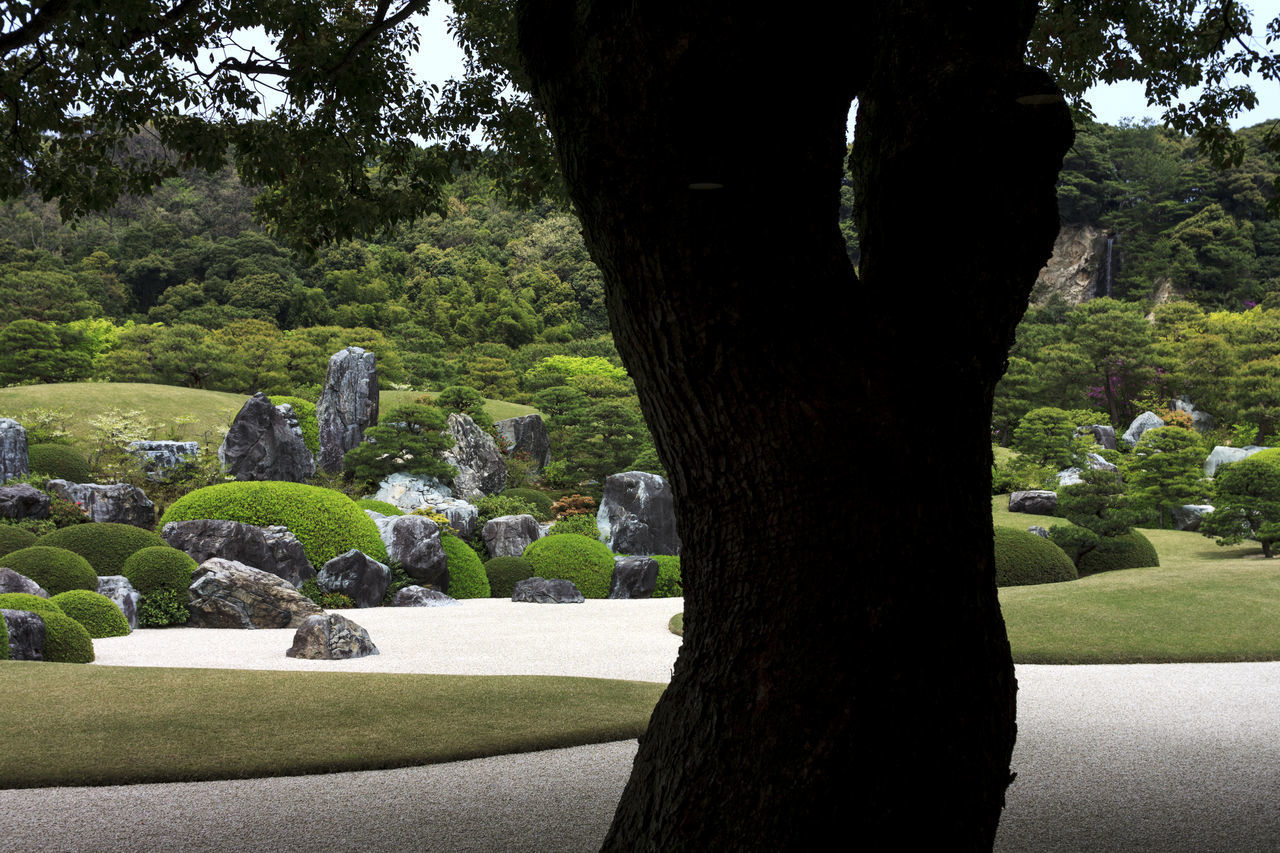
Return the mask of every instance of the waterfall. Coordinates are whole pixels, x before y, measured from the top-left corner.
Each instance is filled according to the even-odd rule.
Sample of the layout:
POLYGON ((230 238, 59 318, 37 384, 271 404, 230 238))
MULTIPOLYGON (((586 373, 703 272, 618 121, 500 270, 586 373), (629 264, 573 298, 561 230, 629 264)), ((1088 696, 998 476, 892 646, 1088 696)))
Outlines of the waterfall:
POLYGON ((1107 239, 1105 265, 1105 297, 1111 297, 1113 290, 1113 248, 1115 240, 1114 234, 1109 234, 1107 239))

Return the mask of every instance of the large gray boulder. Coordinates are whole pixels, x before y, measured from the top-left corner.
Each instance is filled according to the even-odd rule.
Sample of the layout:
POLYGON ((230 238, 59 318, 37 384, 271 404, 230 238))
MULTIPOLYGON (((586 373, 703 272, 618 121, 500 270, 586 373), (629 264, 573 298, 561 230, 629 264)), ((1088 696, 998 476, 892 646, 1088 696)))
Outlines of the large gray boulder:
POLYGON ((495 429, 506 441, 505 451, 510 457, 522 454, 529 459, 531 471, 539 471, 550 462, 550 441, 542 416, 536 413, 502 420, 495 422, 495 429))
POLYGON ((407 512, 427 508, 446 516, 459 535, 468 540, 473 539, 478 518, 478 507, 468 502, 454 497, 451 489, 432 477, 405 473, 394 473, 382 481, 374 499, 392 504, 407 512))
POLYGON ((436 589, 429 589, 416 585, 410 585, 397 591, 393 599, 393 606, 400 607, 438 607, 460 605, 457 600, 436 589))
POLYGON ((356 549, 351 549, 325 563, 317 575, 317 582, 321 589, 327 592, 343 594, 351 598, 358 608, 380 607, 390 581, 390 570, 388 566, 373 559, 356 549))
POLYGON ((603 538, 614 553, 633 555, 679 555, 681 544, 676 528, 673 497, 670 487, 663 477, 645 472, 633 471, 610 475, 606 478, 601 502, 597 515, 597 525, 603 538))
POLYGON ((47 488, 60 497, 78 504, 93 522, 106 522, 127 524, 149 530, 153 529, 155 522, 155 506, 142 489, 127 483, 107 484, 79 484, 60 479, 48 480, 47 488))
POLYGON ((1087 434, 1092 435, 1096 443, 1104 449, 1113 450, 1117 450, 1118 448, 1116 436, 1114 428, 1109 425, 1096 424, 1077 428, 1076 435, 1083 435, 1087 434))
MULTIPOLYGON (((1057 478, 1059 486, 1075 485, 1082 482, 1083 469, 1076 467, 1072 467, 1059 472, 1057 478)), ((1096 453, 1089 453, 1087 459, 1088 469, 1118 472, 1118 467, 1096 453)))
POLYGON ((262 527, 221 519, 199 519, 166 523, 161 531, 161 536, 169 545, 187 553, 199 564, 213 557, 239 562, 280 577, 296 588, 316 573, 300 541, 286 527, 278 525, 262 527))
POLYGON ((363 440, 365 429, 378 423, 379 397, 375 354, 358 347, 350 346, 330 357, 323 388, 318 401, 316 413, 319 426, 320 465, 324 470, 335 473, 342 471, 344 454, 363 440))
POLYGON ((1146 411, 1136 417, 1121 438, 1131 447, 1135 446, 1143 433, 1147 430, 1166 426, 1166 422, 1153 412, 1146 411))
POLYGON ((112 600, 120 609, 127 620, 131 630, 137 629, 137 610, 141 596, 128 579, 120 574, 113 576, 99 576, 98 581, 98 593, 112 600))
POLYGON ((455 468, 457 472, 453 479, 453 490, 455 495, 467 499, 496 494, 504 489, 506 482, 506 467, 496 443, 490 435, 475 424, 469 415, 454 412, 448 416, 446 432, 453 437, 455 445, 442 453, 442 459, 455 468))
POLYGON ((320 660, 342 660, 378 654, 378 650, 364 628, 338 614, 322 614, 310 616, 295 631, 292 647, 285 652, 287 657, 320 660))
POLYGON ((516 582, 511 601, 521 603, 583 603, 585 599, 577 587, 570 581, 562 579, 546 579, 539 577, 533 577, 516 582))
POLYGON ((1057 507, 1058 497, 1056 492, 1045 490, 1028 490, 1015 492, 1010 495, 1008 508, 1009 512, 1017 512, 1044 515, 1053 515, 1057 507))
POLYGON ((239 562, 214 557, 204 561, 192 575, 192 582, 188 589, 191 618, 187 624, 192 627, 213 628, 297 628, 309 616, 323 614, 323 610, 282 578, 239 562))
POLYGON ((49 517, 50 507, 50 496, 28 484, 22 483, 0 487, 0 518, 19 519, 26 518, 43 519, 49 517))
POLYGON ((1233 462, 1239 461, 1267 448, 1265 446, 1250 445, 1240 448, 1225 446, 1215 446, 1203 464, 1203 472, 1205 477, 1213 477, 1220 466, 1233 462))
POLYGON ((237 480, 272 480, 304 482, 315 474, 315 461, 306 447, 296 417, 289 405, 275 406, 259 391, 248 399, 236 417, 218 452, 223 469, 237 480))
POLYGON ((185 464, 195 461, 199 453, 199 443, 194 441, 157 440, 153 441, 133 441, 128 446, 128 452, 138 458, 150 481, 162 481, 173 471, 185 464))
POLYGON ((1177 530, 1184 531, 1198 531, 1204 516, 1211 514, 1216 507, 1209 505, 1183 505, 1171 509, 1170 514, 1177 530))
POLYGON ((19 476, 23 476, 29 473, 28 443, 25 429, 19 422, 11 418, 0 417, 0 483, 19 476))
MULTIPOLYGON (((35 581, 10 568, 0 566, 0 594, 11 593, 21 593, 33 595, 43 598, 50 598, 48 592, 35 581)), ((0 564, 4 559, 0 557, 0 564)))
POLYGON ((497 517, 486 522, 482 532, 482 538, 491 557, 508 556, 520 557, 528 545, 539 538, 541 532, 537 520, 531 515, 524 514, 497 517))
POLYGON ((45 627, 43 620, 35 613, 28 611, 5 609, 0 609, 0 619, 8 635, 10 660, 44 661, 45 627))
POLYGON ((650 598, 654 591, 659 568, 658 562, 650 557, 625 556, 615 558, 615 562, 608 599, 633 599, 650 598))
POLYGON ((448 589, 449 577, 445 552, 441 543, 439 527, 434 521, 423 516, 407 515, 403 516, 385 516, 375 521, 390 561, 398 562, 408 575, 421 583, 444 589, 448 589))

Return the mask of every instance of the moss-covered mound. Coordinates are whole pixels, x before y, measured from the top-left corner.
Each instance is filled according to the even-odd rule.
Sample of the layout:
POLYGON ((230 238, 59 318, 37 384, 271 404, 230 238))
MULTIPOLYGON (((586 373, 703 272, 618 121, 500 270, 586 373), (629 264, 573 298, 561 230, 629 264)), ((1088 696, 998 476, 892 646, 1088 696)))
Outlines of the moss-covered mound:
POLYGON ((585 598, 605 598, 608 594, 614 566, 613 555, 603 543, 580 535, 570 534, 553 534, 533 542, 524 551, 523 557, 533 565, 536 576, 551 579, 563 579, 573 582, 585 598))
POLYGON ((996 584, 1000 587, 1052 583, 1077 579, 1078 575, 1075 565, 1060 547, 1047 539, 1026 531, 996 526, 994 533, 996 584))
POLYGON ((86 629, 79 623, 65 614, 54 601, 22 593, 0 594, 0 609, 23 610, 35 613, 44 621, 46 631, 44 660, 54 662, 88 663, 94 660, 94 652, 91 639, 86 629))
POLYGON ((656 598, 673 597, 681 597, 683 593, 680 564, 680 557, 668 555, 655 555, 651 557, 660 565, 652 597, 656 598))
POLYGON ((386 563, 387 556, 376 525, 355 502, 340 492, 311 485, 275 481, 223 483, 195 490, 171 504, 159 523, 200 519, 224 519, 260 526, 284 525, 299 539, 310 561, 318 568, 332 558, 352 549, 357 549, 376 560, 386 563))
POLYGON ((482 598, 490 598, 490 587, 484 566, 475 551, 461 538, 454 536, 442 536, 440 540, 446 555, 446 563, 450 579, 447 594, 455 599, 482 598))
POLYGON ((1078 566, 1080 577, 1101 572, 1146 567, 1158 567, 1160 564, 1158 555, 1152 543, 1139 531, 1135 530, 1129 534, 1103 539, 1101 544, 1081 557, 1078 566))
POLYGON ((85 590, 71 590, 54 596, 51 600, 61 608, 64 613, 83 626, 91 638, 124 636, 130 633, 128 621, 117 605, 110 599, 98 593, 85 590))
POLYGON ((28 447, 29 469, 34 474, 40 474, 53 479, 63 479, 76 483, 84 483, 93 482, 93 473, 86 459, 72 447, 58 444, 33 444, 28 447))
POLYGON ((403 510, 391 503, 368 498, 364 498, 356 501, 357 506, 364 510, 372 510, 386 516, 401 516, 405 514, 403 510))
POLYGON ((320 451, 318 419, 316 413, 316 404, 299 397, 276 395, 267 397, 273 405, 289 404, 297 417, 299 427, 302 433, 304 444, 313 455, 318 455, 320 451))
POLYGON ((100 522, 74 525, 56 530, 41 537, 38 541, 38 545, 62 548, 78 553, 86 559, 99 576, 121 575, 123 564, 130 555, 145 547, 167 544, 158 534, 132 525, 117 523, 100 522))
POLYGON ((505 497, 512 497, 525 500, 534 505, 537 512, 533 514, 540 521, 549 521, 553 516, 551 509, 553 501, 548 495, 536 489, 526 488, 509 488, 500 493, 505 497))
POLYGON ((532 577, 536 574, 531 564, 522 557, 506 556, 499 556, 491 559, 484 564, 484 569, 489 582, 491 598, 510 598, 513 593, 515 584, 522 580, 532 577))
POLYGON ((96 591, 98 577, 91 565, 84 557, 68 549, 44 545, 42 536, 39 544, 14 551, 0 558, 0 564, 12 569, 36 582, 51 595, 74 589, 96 591))
POLYGON ((191 577, 197 566, 196 561, 184 551, 165 545, 144 548, 134 553, 125 561, 121 572, 138 592, 145 596, 163 589, 168 589, 185 592, 192 582, 191 577))
POLYGON ((38 537, 32 532, 10 524, 0 524, 0 556, 14 551, 34 545, 38 537))

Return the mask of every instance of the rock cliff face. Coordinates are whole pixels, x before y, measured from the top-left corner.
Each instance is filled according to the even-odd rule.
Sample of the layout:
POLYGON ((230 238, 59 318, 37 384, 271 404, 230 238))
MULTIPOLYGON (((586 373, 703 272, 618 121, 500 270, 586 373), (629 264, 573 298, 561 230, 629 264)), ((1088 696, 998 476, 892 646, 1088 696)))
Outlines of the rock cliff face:
POLYGON ((1053 255, 1039 274, 1030 299, 1033 305, 1042 305, 1057 293, 1069 304, 1075 305, 1105 293, 1106 259, 1108 247, 1108 234, 1094 225, 1063 225, 1054 246, 1053 255))

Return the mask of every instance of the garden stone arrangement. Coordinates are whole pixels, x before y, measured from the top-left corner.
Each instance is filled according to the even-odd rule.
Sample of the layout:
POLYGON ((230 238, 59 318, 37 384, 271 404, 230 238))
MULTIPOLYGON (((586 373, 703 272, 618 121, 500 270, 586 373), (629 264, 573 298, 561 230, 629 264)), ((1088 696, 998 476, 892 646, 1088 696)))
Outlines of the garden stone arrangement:
POLYGON ((341 472, 344 455, 363 440, 365 429, 378 423, 379 395, 375 354, 355 346, 351 346, 331 356, 320 396, 316 406, 316 416, 319 423, 320 467, 332 473, 341 472))

